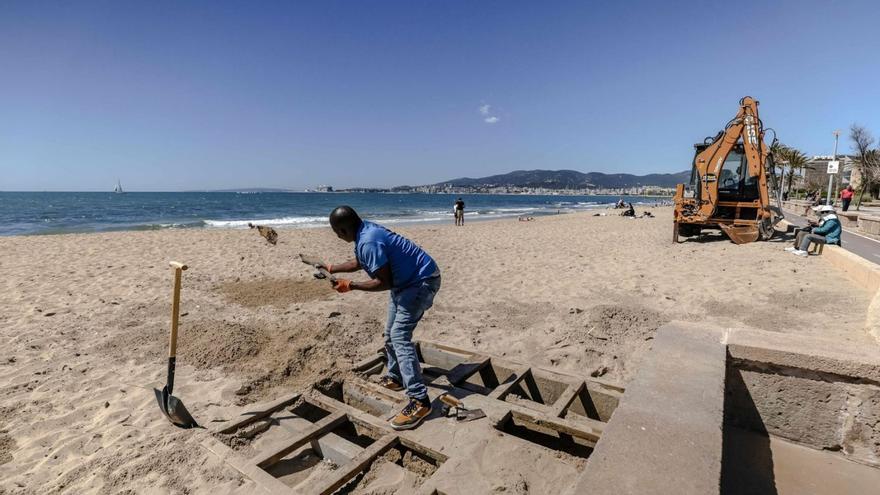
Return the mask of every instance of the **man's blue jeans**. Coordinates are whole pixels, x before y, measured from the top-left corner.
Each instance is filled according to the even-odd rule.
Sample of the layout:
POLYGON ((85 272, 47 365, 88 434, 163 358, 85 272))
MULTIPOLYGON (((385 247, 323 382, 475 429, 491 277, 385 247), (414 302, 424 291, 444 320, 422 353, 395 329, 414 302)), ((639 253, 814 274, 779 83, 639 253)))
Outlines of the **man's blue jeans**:
POLYGON ((441 278, 437 276, 399 290, 391 290, 388 308, 388 316, 385 332, 385 348, 387 359, 387 375, 405 387, 407 396, 416 399, 427 399, 427 389, 423 381, 415 345, 412 341, 413 332, 425 311, 431 307, 435 296, 440 288, 441 278))

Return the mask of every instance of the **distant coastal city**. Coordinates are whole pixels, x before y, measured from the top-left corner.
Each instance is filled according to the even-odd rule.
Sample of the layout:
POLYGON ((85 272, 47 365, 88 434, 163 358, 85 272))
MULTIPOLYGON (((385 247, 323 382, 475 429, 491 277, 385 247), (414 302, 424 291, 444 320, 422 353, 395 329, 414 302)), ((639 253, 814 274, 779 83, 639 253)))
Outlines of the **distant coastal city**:
POLYGON ((331 192, 352 193, 396 193, 403 194, 414 193, 437 194, 510 194, 575 196, 600 195, 649 196, 673 196, 675 188, 651 186, 638 186, 623 188, 553 188, 503 185, 456 186, 449 184, 441 184, 437 185, 413 186, 400 186, 392 188, 345 188, 335 189, 331 186, 323 185, 312 189, 308 189, 304 192, 320 192, 327 193, 331 192))
POLYGON ((690 172, 683 172, 672 174, 652 174, 641 176, 626 174, 607 174, 596 172, 585 173, 571 170, 517 170, 509 173, 479 178, 459 178, 428 185, 413 186, 405 185, 388 188, 335 188, 330 185, 322 185, 305 192, 393 193, 458 194, 505 194, 582 196, 587 195, 669 196, 675 193, 675 185, 687 180, 690 172))

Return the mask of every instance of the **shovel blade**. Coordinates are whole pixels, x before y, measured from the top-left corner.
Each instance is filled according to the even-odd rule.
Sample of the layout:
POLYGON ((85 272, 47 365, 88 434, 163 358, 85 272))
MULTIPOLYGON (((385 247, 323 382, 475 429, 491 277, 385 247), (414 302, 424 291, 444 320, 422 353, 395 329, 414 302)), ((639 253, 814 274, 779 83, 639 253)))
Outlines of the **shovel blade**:
POLYGON ((171 423, 182 428, 191 428, 199 426, 180 400, 169 393, 166 385, 162 390, 154 389, 155 394, 161 410, 171 423))

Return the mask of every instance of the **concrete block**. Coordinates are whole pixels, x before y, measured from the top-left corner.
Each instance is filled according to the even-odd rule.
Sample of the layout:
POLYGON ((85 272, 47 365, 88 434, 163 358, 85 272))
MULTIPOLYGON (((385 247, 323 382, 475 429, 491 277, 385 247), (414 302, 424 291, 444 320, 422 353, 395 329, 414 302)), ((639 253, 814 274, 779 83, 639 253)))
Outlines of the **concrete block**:
POLYGON ((846 429, 843 439, 843 450, 847 457, 862 463, 876 466, 880 466, 880 388, 867 386, 854 387, 850 396, 850 410, 851 416, 847 418, 846 429))
POLYGON ((747 370, 732 368, 728 373, 727 399, 725 416, 728 423, 755 431, 769 433, 820 449, 839 450, 846 417, 845 412, 848 394, 847 385, 842 383, 833 383, 763 371, 747 370))
POLYGON ((633 381, 629 385, 588 462, 583 474, 566 493, 572 495, 585 493, 706 495, 720 492, 725 369, 726 353, 721 330, 691 324, 671 323, 659 329, 652 350, 633 381))
POLYGON ((789 334, 749 329, 734 329, 727 336, 728 352, 733 360, 770 364, 783 367, 794 368, 843 377, 853 380, 868 380, 880 384, 880 347, 869 347, 816 337, 789 334))
POLYGON ((880 235, 880 217, 863 214, 859 216, 858 223, 859 229, 864 232, 868 234, 876 235, 880 235))
POLYGON ((821 257, 842 271, 852 280, 867 290, 872 294, 876 293, 880 287, 880 266, 837 246, 826 246, 821 257))
POLYGON ((859 224, 859 214, 854 212, 844 212, 840 211, 836 213, 840 221, 842 226, 848 228, 857 228, 859 224))

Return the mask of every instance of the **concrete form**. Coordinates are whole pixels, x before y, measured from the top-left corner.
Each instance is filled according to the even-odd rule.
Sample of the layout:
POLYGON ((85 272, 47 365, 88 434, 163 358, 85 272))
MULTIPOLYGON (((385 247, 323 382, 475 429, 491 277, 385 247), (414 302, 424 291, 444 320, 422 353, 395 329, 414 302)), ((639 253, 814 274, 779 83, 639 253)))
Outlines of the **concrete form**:
POLYGON ((445 391, 463 400, 468 407, 484 409, 487 418, 463 423, 434 414, 415 431, 393 432, 386 421, 406 400, 403 394, 382 388, 371 380, 383 371, 383 358, 378 354, 355 367, 356 375, 344 381, 337 390, 293 396, 260 408, 244 411, 233 423, 214 432, 226 435, 267 421, 273 424, 245 450, 235 451, 213 438, 203 444, 233 467, 259 484, 266 493, 333 493, 371 470, 396 479, 405 476, 403 465, 373 464, 380 455, 394 449, 411 452, 435 467, 431 474, 406 487, 385 488, 396 493, 463 494, 512 491, 520 493, 709 494, 769 493, 828 494, 865 493, 880 485, 880 350, 819 339, 757 330, 728 330, 691 323, 672 323, 658 330, 652 351, 627 389, 602 380, 540 368, 483 353, 423 341, 417 344, 432 398, 445 391), (307 450, 315 460, 330 459, 337 468, 321 471, 301 462, 307 450), (297 401, 306 403, 320 414, 296 413, 297 401))
POLYGON ((650 493, 663 494, 700 495, 718 492, 722 458, 722 425, 725 377, 725 347, 721 341, 724 333, 681 325, 669 325, 659 329, 652 352, 631 383, 580 479, 567 493, 572 495, 587 493, 641 494, 650 493))
POLYGON ((574 481, 614 412, 624 391, 620 386, 603 380, 529 366, 497 356, 422 341, 417 343, 431 397, 446 392, 464 401, 467 407, 483 409, 487 419, 461 423, 439 416, 439 409, 415 431, 394 432, 386 420, 406 402, 404 394, 383 388, 369 379, 384 371, 380 354, 357 365, 353 370, 359 374, 342 382, 340 390, 324 393, 313 391, 259 407, 246 408, 232 423, 213 430, 217 437, 253 430, 259 424, 268 424, 245 449, 237 451, 213 437, 202 445, 259 485, 265 493, 329 494, 359 478, 379 456, 392 449, 410 450, 437 468, 433 474, 410 489, 414 493, 489 493, 528 485, 535 493, 554 493, 574 481), (314 460, 332 459, 336 469, 320 471, 303 466, 302 458, 308 455, 314 460), (523 473, 513 477, 505 469, 504 456, 510 456, 509 467, 523 473), (313 413, 296 412, 305 404, 313 409, 313 413))

